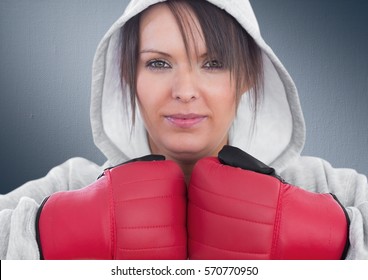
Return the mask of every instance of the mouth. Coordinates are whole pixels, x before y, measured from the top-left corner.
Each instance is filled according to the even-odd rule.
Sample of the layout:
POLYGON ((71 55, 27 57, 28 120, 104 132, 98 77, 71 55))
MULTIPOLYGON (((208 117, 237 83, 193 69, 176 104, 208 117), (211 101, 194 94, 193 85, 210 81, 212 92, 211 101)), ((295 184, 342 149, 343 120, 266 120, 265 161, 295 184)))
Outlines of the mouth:
POLYGON ((207 116, 198 114, 171 114, 173 115, 169 115, 165 116, 165 119, 172 125, 179 128, 191 128, 199 124, 207 118, 207 116))

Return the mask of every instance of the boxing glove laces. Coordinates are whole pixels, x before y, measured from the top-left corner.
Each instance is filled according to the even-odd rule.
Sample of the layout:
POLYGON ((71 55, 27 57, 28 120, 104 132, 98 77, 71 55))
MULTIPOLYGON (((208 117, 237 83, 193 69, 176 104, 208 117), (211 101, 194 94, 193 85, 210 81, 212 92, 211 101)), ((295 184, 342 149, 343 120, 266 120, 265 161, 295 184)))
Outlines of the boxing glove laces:
POLYGON ((328 193, 314 193, 286 183, 276 174, 274 169, 266 165, 236 147, 226 146, 220 152, 218 157, 210 157, 199 160, 193 170, 188 191, 189 200, 188 205, 188 255, 190 259, 337 259, 344 258, 349 244, 348 240, 349 220, 345 210, 333 195, 328 193))
POLYGON ((45 199, 39 209, 36 224, 37 239, 42 258, 47 259, 187 259, 186 222, 186 186, 181 169, 173 161, 165 160, 163 156, 150 155, 142 158, 136 159, 115 167, 105 170, 102 176, 95 182, 88 186, 78 190, 58 192, 45 199))

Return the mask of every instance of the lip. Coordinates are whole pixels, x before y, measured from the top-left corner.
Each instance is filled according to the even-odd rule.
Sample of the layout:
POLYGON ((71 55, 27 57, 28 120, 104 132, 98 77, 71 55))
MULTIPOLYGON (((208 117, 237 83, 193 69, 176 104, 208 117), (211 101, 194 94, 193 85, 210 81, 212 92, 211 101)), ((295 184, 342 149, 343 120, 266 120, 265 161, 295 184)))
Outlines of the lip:
POLYGON ((165 119, 171 124, 179 128, 191 128, 197 125, 203 121, 207 118, 205 115, 196 114, 190 113, 192 114, 174 114, 165 116, 165 119))

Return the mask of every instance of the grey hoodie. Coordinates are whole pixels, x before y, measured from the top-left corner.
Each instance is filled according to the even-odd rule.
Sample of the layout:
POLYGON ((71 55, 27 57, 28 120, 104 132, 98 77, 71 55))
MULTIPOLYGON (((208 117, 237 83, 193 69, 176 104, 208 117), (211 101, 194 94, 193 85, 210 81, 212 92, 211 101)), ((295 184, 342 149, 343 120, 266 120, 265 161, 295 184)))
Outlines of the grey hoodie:
MULTIPOLYGON (((208 0, 213 4, 223 9, 237 19, 253 38, 263 51, 264 76, 263 100, 257 116, 254 132, 249 121, 252 117, 248 95, 244 94, 240 102, 236 117, 229 133, 229 144, 238 147, 271 166, 288 182, 314 192, 330 192, 335 194, 346 209, 351 220, 350 231, 350 246, 347 259, 368 259, 368 187, 367 178, 350 169, 333 169, 329 163, 319 158, 300 156, 305 140, 305 124, 296 88, 290 76, 270 47, 266 44, 261 36, 258 24, 249 1, 245 0, 208 0)), ((149 6, 162 1, 152 0, 132 0, 121 17, 112 25, 99 44, 94 59, 92 80, 91 121, 95 145, 106 155, 107 161, 102 167, 81 158, 74 158, 54 168, 43 178, 25 184, 8 194, 0 196, 0 259, 39 259, 39 252, 35 236, 35 217, 41 201, 47 196, 55 192, 82 188, 95 180, 105 167, 115 165, 124 161, 150 153, 145 129, 138 109, 135 127, 131 134, 131 120, 122 103, 122 95, 127 93, 122 91, 119 76, 119 30, 126 21, 149 6)))

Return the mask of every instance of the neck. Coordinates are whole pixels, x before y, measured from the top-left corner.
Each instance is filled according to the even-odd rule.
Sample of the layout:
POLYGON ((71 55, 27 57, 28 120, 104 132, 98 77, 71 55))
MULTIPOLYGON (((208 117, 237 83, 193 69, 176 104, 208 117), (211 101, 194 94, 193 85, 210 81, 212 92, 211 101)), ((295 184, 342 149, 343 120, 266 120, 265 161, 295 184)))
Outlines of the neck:
POLYGON ((187 186, 189 185, 190 180, 193 168, 194 168, 195 162, 191 163, 185 162, 180 162, 176 161, 176 162, 181 168, 183 172, 185 181, 187 186))
POLYGON ((152 147, 154 145, 151 145, 151 151, 152 153, 164 155, 165 156, 167 160, 171 160, 177 163, 178 165, 181 169, 184 175, 184 178, 187 185, 188 186, 194 166, 199 158, 198 159, 196 158, 184 159, 181 157, 176 157, 169 154, 161 151, 155 147, 152 147))
POLYGON ((167 151, 160 150, 153 142, 149 137, 149 142, 150 148, 152 153, 164 155, 165 156, 167 160, 171 160, 177 163, 183 172, 186 184, 189 185, 189 184, 193 169, 197 161, 202 158, 208 156, 217 156, 218 152, 222 149, 223 145, 227 144, 227 138, 223 138, 225 139, 219 144, 217 148, 212 151, 208 151, 206 152, 187 155, 179 154, 179 155, 171 153, 167 151))

